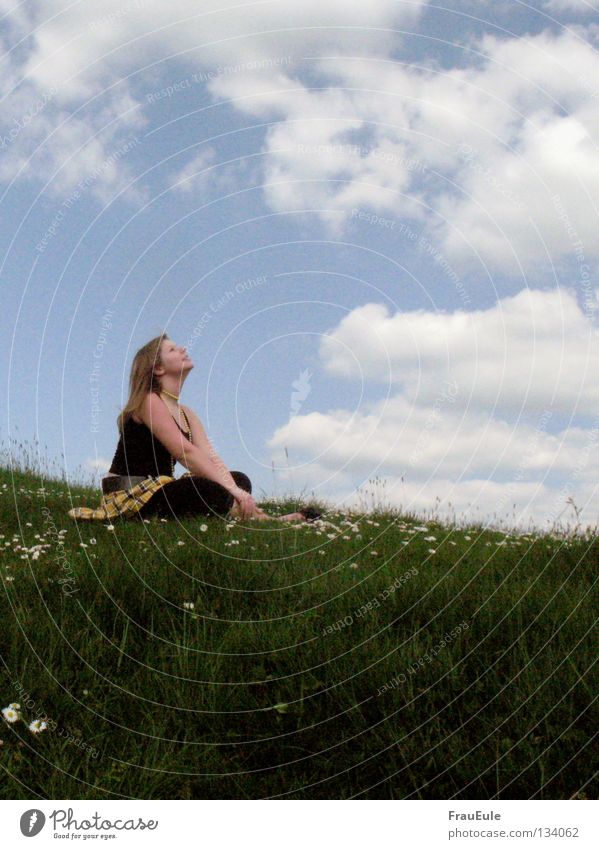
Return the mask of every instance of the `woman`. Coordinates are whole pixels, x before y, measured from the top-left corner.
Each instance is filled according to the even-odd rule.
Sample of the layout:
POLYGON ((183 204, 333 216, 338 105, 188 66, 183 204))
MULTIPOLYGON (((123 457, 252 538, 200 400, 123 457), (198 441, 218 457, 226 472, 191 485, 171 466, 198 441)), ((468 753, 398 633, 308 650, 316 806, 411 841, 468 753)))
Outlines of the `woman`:
POLYGON ((251 494, 252 487, 249 478, 242 472, 230 471, 214 450, 199 418, 190 408, 178 402, 184 382, 194 366, 184 347, 179 346, 164 333, 149 342, 136 353, 131 370, 129 399, 117 420, 120 437, 109 472, 102 480, 103 502, 100 508, 75 507, 68 513, 74 519, 110 519, 117 515, 164 516, 215 515, 259 519, 277 518, 284 521, 312 521, 320 515, 312 508, 278 517, 268 516, 256 503, 251 494), (175 480, 174 469, 177 460, 189 470, 180 478, 175 480))

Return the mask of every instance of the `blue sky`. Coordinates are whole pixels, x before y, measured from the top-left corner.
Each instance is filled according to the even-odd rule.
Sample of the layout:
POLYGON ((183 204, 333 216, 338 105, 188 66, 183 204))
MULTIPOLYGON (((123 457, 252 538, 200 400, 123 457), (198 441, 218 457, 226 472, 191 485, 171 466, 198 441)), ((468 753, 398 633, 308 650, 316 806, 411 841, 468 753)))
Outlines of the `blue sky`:
POLYGON ((444 3, 410 2, 262 2, 239 7, 231 3, 135 0, 126 3, 0 2, 3 67, 0 112, 0 278, 4 308, 0 352, 5 378, 0 434, 6 449, 10 438, 38 440, 73 480, 105 472, 117 445, 116 417, 124 403, 133 352, 163 329, 190 348, 195 367, 185 385, 183 400, 197 410, 226 465, 249 473, 257 493, 308 492, 340 504, 360 504, 372 478, 382 479, 386 500, 415 511, 454 509, 462 517, 550 526, 574 498, 586 525, 598 520, 599 379, 597 375, 597 219, 599 195, 599 13, 596 3, 573 0, 444 3))

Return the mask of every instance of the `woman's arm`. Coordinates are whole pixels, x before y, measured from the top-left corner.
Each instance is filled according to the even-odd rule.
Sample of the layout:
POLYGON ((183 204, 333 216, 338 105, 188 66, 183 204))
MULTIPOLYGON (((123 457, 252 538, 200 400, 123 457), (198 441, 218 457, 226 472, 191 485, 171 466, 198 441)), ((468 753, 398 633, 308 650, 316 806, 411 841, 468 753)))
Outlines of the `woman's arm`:
MULTIPOLYGON (((205 455, 210 457, 226 479, 230 478, 235 489, 238 489, 237 485, 232 477, 225 463, 216 452, 211 442, 201 421, 195 412, 186 405, 180 405, 187 416, 192 434, 192 439, 194 446, 198 447, 205 455)), ((226 487, 231 492, 231 487, 227 485, 226 487)))
POLYGON ((219 483, 232 493, 238 490, 237 484, 224 464, 213 450, 207 438, 203 439, 192 421, 193 416, 190 416, 193 444, 184 436, 164 402, 153 392, 147 395, 140 410, 140 416, 146 425, 174 458, 184 466, 192 474, 208 478, 219 483), (196 444, 196 432, 199 436, 196 444))

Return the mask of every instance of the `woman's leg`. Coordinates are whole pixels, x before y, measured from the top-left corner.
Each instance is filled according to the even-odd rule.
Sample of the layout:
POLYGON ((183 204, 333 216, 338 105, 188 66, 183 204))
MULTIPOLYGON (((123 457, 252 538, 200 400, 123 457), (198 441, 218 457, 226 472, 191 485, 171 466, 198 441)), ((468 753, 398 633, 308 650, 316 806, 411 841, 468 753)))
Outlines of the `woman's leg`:
MULTIPOLYGON (((231 509, 235 502, 233 496, 220 484, 210 479, 198 476, 186 475, 164 486, 154 494, 137 514, 143 518, 153 515, 166 518, 200 515, 214 515, 225 517, 231 509)), ((232 471, 231 475, 239 487, 251 493, 252 486, 249 477, 242 472, 232 471)))

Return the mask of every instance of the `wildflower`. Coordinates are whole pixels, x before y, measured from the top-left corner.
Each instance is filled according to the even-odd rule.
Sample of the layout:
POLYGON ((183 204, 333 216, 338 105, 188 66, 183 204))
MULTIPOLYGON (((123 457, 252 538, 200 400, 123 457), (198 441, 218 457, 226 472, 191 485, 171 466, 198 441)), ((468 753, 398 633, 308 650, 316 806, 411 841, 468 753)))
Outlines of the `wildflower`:
POLYGON ((85 689, 82 692, 84 696, 88 696, 89 694, 89 690, 85 689))
POLYGON ((434 549, 428 549, 428 553, 433 554, 437 553, 436 552, 436 550, 434 549))
POLYGON ((106 526, 105 526, 108 531, 114 531, 114 525, 110 524, 106 526))
POLYGON ((167 519, 166 518, 162 518, 161 517, 160 522, 165 523, 167 523, 167 519))
POLYGON ((378 556, 378 552, 375 550, 371 550, 370 554, 373 556, 378 556))
POLYGON ((351 563, 349 567, 350 568, 354 569, 358 569, 358 564, 356 563, 351 563))
POLYGON ((95 538, 91 538, 89 541, 90 544, 95 545, 97 542, 95 538))
POLYGON ((330 539, 334 539, 336 536, 336 534, 332 533, 330 533, 326 536, 330 539))
POLYGON ((323 550, 319 550, 319 552, 317 552, 321 555, 324 555, 325 553, 325 551, 323 550))
POLYGON ((424 541, 436 541, 436 537, 431 535, 431 536, 426 537, 425 536, 424 541))
POLYGON ((2 713, 3 717, 7 722, 12 723, 16 722, 20 717, 20 713, 16 710, 10 707, 2 708, 2 713))
POLYGON ((87 548, 88 546, 87 544, 83 543, 79 543, 80 547, 87 548))
POLYGON ((205 532, 209 529, 208 528, 207 524, 202 524, 199 529, 201 532, 205 532))
POLYGON ((178 546, 184 546, 185 544, 185 542, 180 540, 178 540, 177 543, 178 546))
POLYGON ((10 703, 8 707, 12 709, 17 711, 20 710, 20 703, 10 703))
POLYGON ((38 719, 36 719, 29 723, 28 727, 31 732, 36 733, 40 733, 45 730, 46 730, 47 726, 46 722, 38 719))
POLYGON ((467 535, 465 535, 464 539, 470 541, 471 539, 471 537, 467 535))
POLYGON ((184 601, 183 606, 186 609, 192 610, 196 607, 195 606, 193 602, 185 602, 184 601))

